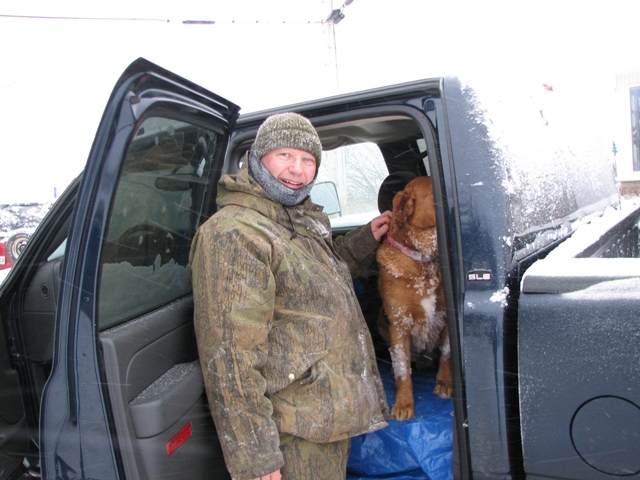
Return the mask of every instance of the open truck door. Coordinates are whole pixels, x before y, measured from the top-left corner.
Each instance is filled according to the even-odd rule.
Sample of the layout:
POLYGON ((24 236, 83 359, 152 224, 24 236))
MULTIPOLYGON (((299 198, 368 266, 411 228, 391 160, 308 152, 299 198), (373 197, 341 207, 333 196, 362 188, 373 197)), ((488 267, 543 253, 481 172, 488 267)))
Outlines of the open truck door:
POLYGON ((19 464, 23 459, 13 453, 26 451, 28 444, 33 454, 31 468, 35 470, 39 452, 43 478, 155 478, 188 473, 190 478, 225 478, 226 470, 204 392, 193 331, 191 290, 188 260, 191 239, 199 225, 211 214, 215 204, 215 175, 219 173, 231 130, 240 108, 200 87, 141 58, 130 65, 116 84, 105 110, 83 174, 69 188, 42 223, 23 254, 27 257, 3 284, 0 311, 12 342, 9 357, 26 382, 22 384, 24 402, 5 400, 14 406, 2 411, 7 433, 16 424, 19 431, 7 445, 6 457, 19 464), (9 450, 16 441, 23 442, 20 449, 9 450))

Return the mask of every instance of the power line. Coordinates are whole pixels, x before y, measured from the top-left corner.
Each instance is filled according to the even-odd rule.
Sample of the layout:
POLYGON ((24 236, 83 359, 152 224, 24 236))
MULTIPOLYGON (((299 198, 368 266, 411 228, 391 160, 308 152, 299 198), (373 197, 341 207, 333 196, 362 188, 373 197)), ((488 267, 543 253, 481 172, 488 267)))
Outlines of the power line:
POLYGON ((100 21, 144 21, 169 22, 171 21, 168 19, 140 18, 136 18, 100 17, 92 17, 58 16, 45 16, 23 15, 12 15, 0 14, 0 17, 7 18, 37 19, 52 20, 77 20, 100 21))
POLYGON ((184 24, 196 25, 197 24, 205 24, 209 25, 218 24, 240 24, 244 25, 257 24, 288 24, 293 25, 316 24, 321 24, 326 22, 322 21, 288 21, 284 20, 280 21, 276 20, 243 20, 239 21, 233 20, 222 21, 204 20, 182 20, 181 23, 184 24))
MULTIPOLYGON (((328 16, 323 20, 319 21, 288 21, 284 20, 280 21, 262 21, 258 20, 252 21, 237 21, 233 20, 227 21, 220 21, 201 19, 193 19, 181 20, 180 23, 187 25, 204 25, 227 24, 311 24, 326 23, 336 25, 345 18, 344 9, 355 1, 353 0, 345 0, 340 8, 332 10, 328 16)), ((13 18, 26 19, 49 20, 69 20, 92 21, 113 21, 154 22, 171 23, 171 19, 129 17, 94 17, 72 16, 55 16, 33 15, 14 15, 0 14, 0 18, 13 18)))
MULTIPOLYGON (((144 22, 153 22, 172 23, 170 19, 149 18, 127 17, 91 17, 69 16, 48 16, 26 15, 12 15, 0 14, 0 18, 15 18, 24 19, 47 20, 52 20, 105 21, 116 21, 121 22, 125 21, 144 22)), ((232 20, 221 21, 209 20, 181 20, 178 22, 187 25, 204 25, 227 24, 241 24, 245 25, 254 24, 293 24, 297 25, 304 24, 317 24, 326 23, 326 20, 320 21, 288 21, 284 20, 280 21, 274 20, 244 20, 240 21, 232 20)))

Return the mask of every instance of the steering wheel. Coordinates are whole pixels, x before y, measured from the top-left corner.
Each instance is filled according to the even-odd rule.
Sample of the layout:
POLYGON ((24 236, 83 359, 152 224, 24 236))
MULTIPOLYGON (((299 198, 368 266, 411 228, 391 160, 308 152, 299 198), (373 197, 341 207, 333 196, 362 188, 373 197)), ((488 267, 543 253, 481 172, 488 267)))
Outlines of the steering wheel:
POLYGON ((170 259, 175 258, 175 243, 174 234, 170 231, 156 225, 144 224, 137 224, 124 231, 117 240, 116 258, 114 260, 119 262, 126 261, 130 263, 134 266, 146 266, 153 265, 160 254, 161 264, 167 263, 170 259))

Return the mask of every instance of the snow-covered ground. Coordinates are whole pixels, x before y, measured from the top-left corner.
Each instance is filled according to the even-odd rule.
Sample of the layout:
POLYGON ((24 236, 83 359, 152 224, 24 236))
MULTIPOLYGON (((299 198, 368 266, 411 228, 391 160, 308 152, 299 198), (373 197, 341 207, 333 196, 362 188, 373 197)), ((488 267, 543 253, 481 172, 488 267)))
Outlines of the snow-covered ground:
POLYGON ((10 232, 14 230, 26 228, 35 228, 39 224, 50 208, 51 204, 47 203, 22 203, 18 204, 12 204, 0 205, 0 234, 10 232))

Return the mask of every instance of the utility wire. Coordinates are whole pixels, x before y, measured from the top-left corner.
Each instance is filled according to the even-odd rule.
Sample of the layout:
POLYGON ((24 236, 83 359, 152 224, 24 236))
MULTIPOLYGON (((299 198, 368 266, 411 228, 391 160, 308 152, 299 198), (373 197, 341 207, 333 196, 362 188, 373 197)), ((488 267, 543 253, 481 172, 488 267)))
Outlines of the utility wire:
POLYGON ((102 21, 146 21, 167 22, 167 23, 171 21, 168 19, 140 18, 128 18, 106 17, 105 18, 99 17, 88 17, 54 16, 43 16, 21 15, 12 15, 0 14, 0 17, 7 18, 37 19, 52 20, 79 20, 102 21))
MULTIPOLYGON (((70 20, 93 21, 129 21, 154 22, 171 23, 171 19, 147 18, 139 18, 135 17, 131 18, 123 17, 89 17, 67 16, 43 16, 21 15, 12 15, 0 14, 0 18, 14 18, 27 19, 50 20, 70 20)), ((325 21, 288 21, 284 20, 280 21, 273 20, 265 21, 257 20, 253 21, 249 20, 238 21, 234 20, 221 21, 207 20, 181 20, 180 23, 187 25, 203 25, 226 24, 318 24, 325 23, 325 21)))

